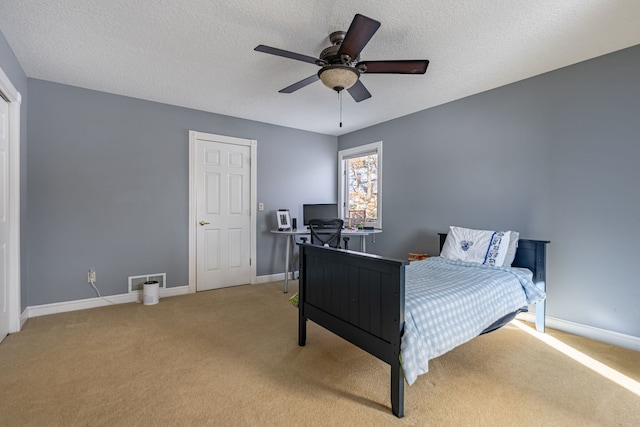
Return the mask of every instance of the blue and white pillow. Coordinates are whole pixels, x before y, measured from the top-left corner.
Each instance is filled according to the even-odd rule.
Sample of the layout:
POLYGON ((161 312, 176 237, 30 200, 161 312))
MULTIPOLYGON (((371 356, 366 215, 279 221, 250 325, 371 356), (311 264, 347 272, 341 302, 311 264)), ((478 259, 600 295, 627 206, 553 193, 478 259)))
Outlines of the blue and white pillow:
POLYGON ((455 260, 459 260, 495 266, 510 266, 512 260, 507 260, 507 253, 510 252, 511 231, 501 231, 477 230, 459 227, 451 226, 440 255, 445 258, 455 260))
POLYGON ((518 246, 519 236, 519 232, 511 230, 510 235, 509 247, 504 261, 503 266, 510 266, 513 264, 518 246))

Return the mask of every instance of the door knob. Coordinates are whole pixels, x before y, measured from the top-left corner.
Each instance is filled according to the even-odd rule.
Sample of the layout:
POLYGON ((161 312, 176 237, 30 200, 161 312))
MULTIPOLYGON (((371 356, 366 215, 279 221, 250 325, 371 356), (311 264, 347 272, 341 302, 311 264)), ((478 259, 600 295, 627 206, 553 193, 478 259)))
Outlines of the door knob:
POLYGON ((209 223, 211 222, 201 221, 199 222, 200 226, 205 226, 203 225, 211 224, 209 223))

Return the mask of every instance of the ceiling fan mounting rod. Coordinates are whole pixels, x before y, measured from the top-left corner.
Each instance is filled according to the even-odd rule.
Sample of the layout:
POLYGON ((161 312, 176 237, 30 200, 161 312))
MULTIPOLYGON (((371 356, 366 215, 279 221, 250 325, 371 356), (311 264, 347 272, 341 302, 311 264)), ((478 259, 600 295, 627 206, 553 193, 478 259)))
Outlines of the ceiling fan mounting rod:
POLYGON ((344 31, 336 31, 329 34, 329 39, 332 45, 332 46, 326 49, 321 53, 320 57, 324 59, 324 54, 328 57, 331 56, 331 58, 327 58, 327 61, 333 64, 341 63, 342 64, 349 65, 347 64, 355 65, 355 61, 347 54, 339 54, 339 50, 344 40, 347 33, 344 31))
POLYGON ((344 40, 346 33, 345 31, 334 31, 336 32, 332 32, 329 36, 329 39, 333 46, 334 45, 341 45, 344 40))

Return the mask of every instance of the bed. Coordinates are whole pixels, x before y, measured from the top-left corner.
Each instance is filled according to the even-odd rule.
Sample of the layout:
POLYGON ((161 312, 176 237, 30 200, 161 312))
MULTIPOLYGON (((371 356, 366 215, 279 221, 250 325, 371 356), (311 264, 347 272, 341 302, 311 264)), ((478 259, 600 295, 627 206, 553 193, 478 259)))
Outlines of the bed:
MULTIPOLYGON (((303 243, 298 245, 300 250, 299 310, 298 325, 298 344, 303 347, 306 342, 306 322, 310 320, 350 342, 390 365, 391 371, 391 412, 399 418, 404 416, 404 392, 405 374, 402 367, 410 362, 402 349, 405 326, 409 326, 412 322, 405 322, 405 284, 407 275, 414 276, 413 267, 406 261, 370 254, 318 246, 303 243)), ((533 284, 544 292, 546 279, 545 248, 548 241, 519 239, 512 266, 530 270, 533 284)), ((526 310, 526 304, 496 319, 480 333, 486 333, 496 329, 513 319, 518 311, 526 310)), ((544 333, 544 299, 536 303, 536 329, 544 333)), ((447 234, 440 234, 440 248, 444 245, 447 234)), ((410 321, 414 314, 409 313, 410 321)))

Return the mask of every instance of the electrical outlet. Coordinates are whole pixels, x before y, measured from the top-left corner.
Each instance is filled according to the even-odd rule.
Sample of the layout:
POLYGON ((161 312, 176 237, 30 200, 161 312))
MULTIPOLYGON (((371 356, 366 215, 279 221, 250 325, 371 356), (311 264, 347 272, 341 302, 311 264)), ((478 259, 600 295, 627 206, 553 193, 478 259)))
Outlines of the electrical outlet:
POLYGON ((260 211, 264 211, 264 203, 259 203, 258 206, 258 210, 260 211))
POLYGON ((93 269, 89 269, 87 277, 88 279, 88 283, 92 283, 96 281, 96 273, 93 269))

